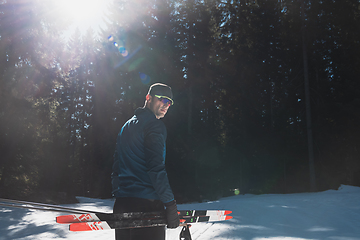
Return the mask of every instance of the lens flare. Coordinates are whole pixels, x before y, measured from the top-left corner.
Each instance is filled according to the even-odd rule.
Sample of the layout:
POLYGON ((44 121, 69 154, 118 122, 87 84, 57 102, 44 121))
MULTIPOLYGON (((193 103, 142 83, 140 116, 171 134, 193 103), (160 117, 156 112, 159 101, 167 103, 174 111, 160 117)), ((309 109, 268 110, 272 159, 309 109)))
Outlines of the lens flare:
POLYGON ((127 57, 129 54, 127 50, 125 50, 122 54, 123 57, 127 57))
POLYGON ((128 52, 125 47, 123 47, 123 46, 119 48, 119 51, 122 55, 124 57, 128 56, 128 52))
MULTIPOLYGON (((122 40, 115 41, 115 40, 114 36, 110 35, 108 37, 108 41, 112 43, 118 50, 120 53, 124 58, 123 60, 114 66, 114 68, 118 68, 134 56, 142 47, 140 44, 135 50, 133 50, 130 55, 130 53, 125 47, 125 42, 122 40)), ((129 71, 131 71, 135 70, 138 66, 144 59, 145 58, 141 58, 133 62, 129 68, 129 71)))
POLYGON ((140 72, 139 71, 139 75, 142 83, 146 85, 150 83, 151 79, 149 76, 144 73, 140 72))
POLYGON ((141 63, 146 59, 143 57, 141 58, 139 58, 135 60, 133 60, 129 66, 128 70, 131 71, 132 71, 137 69, 142 70, 138 68, 141 67, 141 63))

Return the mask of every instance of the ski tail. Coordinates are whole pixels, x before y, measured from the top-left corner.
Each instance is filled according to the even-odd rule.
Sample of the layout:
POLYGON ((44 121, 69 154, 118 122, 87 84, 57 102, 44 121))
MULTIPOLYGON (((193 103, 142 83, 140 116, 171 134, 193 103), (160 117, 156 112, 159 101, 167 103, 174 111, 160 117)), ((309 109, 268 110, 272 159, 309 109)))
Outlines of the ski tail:
POLYGON ((233 218, 234 217, 226 215, 223 215, 219 216, 200 216, 188 217, 184 217, 179 221, 182 223, 189 223, 206 222, 211 222, 224 221, 229 220, 233 218))
POLYGON ((210 216, 217 215, 215 216, 224 215, 228 215, 232 213, 232 211, 226 210, 179 210, 178 212, 179 216, 210 216))

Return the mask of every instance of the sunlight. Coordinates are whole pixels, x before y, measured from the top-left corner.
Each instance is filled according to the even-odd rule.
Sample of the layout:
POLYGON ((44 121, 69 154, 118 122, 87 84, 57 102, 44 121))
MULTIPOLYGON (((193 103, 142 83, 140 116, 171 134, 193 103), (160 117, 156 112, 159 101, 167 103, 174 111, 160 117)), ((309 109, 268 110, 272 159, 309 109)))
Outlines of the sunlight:
POLYGON ((83 33, 91 27, 96 33, 100 27, 104 27, 103 24, 103 19, 108 11, 109 4, 113 0, 63 0, 59 1, 57 0, 53 0, 57 9, 58 14, 62 17, 67 19, 71 21, 71 32, 77 28, 83 33))
POLYGON ((64 0, 60 1, 56 1, 59 8, 59 10, 72 19, 76 22, 88 21, 91 17, 97 14, 97 10, 101 8, 101 2, 97 0, 64 0))

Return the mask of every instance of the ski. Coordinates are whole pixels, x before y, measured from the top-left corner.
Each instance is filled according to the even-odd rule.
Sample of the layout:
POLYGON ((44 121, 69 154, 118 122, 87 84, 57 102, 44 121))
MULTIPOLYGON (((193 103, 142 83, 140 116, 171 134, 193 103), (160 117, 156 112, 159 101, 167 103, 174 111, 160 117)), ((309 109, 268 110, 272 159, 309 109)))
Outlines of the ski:
POLYGON ((153 219, 156 218, 164 218, 164 213, 160 212, 131 212, 129 213, 121 213, 117 214, 107 213, 90 213, 78 214, 64 215, 56 217, 56 222, 62 224, 76 223, 83 222, 88 222, 109 221, 119 221, 129 219, 138 219, 149 218, 153 219))
POLYGON ((228 215, 232 213, 232 211, 226 210, 178 210, 179 215, 182 216, 211 216, 228 215))
POLYGON ((180 218, 180 222, 184 224, 184 223, 189 224, 189 223, 206 222, 212 222, 223 221, 228 220, 233 218, 232 216, 224 215, 214 215, 210 216, 192 216, 194 217, 183 216, 181 220, 180 218))
POLYGON ((149 227, 166 226, 166 221, 163 219, 151 219, 143 220, 139 219, 135 219, 130 221, 129 220, 115 221, 108 221, 88 222, 74 223, 70 224, 69 229, 69 230, 74 232, 83 231, 97 231, 101 230, 122 229, 136 228, 149 227))
MULTIPOLYGON (((165 216, 163 212, 133 212, 129 213, 112 214, 106 213, 93 213, 75 214, 59 216, 56 218, 56 222, 62 224, 85 222, 111 221, 120 221, 126 219, 136 219, 153 218, 151 219, 160 218, 164 218, 165 216)), ((228 210, 179 210, 178 213, 180 217, 189 216, 208 216, 212 217, 221 216, 227 215, 233 213, 228 210)))
MULTIPOLYGON (((73 223, 69 226, 70 231, 94 231, 115 229, 119 229, 138 228, 147 227, 166 226, 166 219, 162 218, 156 219, 128 219, 120 221, 105 221, 87 222, 73 223)), ((225 215, 221 216, 203 216, 183 217, 180 221, 181 225, 186 224, 204 222, 208 222, 223 221, 231 219, 233 217, 225 215)))

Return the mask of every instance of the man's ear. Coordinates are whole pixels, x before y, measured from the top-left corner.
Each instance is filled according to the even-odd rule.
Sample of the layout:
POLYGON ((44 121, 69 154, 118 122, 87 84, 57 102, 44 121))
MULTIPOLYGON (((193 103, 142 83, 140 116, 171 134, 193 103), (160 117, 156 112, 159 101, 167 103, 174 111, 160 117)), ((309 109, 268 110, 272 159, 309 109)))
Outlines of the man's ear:
POLYGON ((151 95, 147 94, 146 96, 146 100, 149 101, 151 100, 151 95))

